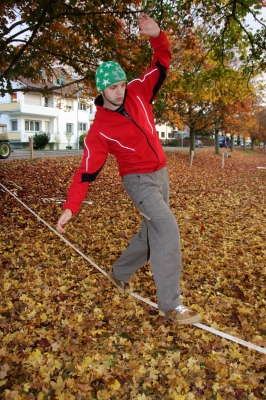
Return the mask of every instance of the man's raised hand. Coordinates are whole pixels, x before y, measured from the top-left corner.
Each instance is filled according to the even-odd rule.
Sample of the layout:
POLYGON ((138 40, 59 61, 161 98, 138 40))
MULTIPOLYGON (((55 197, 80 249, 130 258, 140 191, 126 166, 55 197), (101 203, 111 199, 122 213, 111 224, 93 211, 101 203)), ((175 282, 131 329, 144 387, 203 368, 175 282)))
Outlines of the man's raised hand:
POLYGON ((160 29, 157 23, 150 17, 147 14, 141 13, 138 19, 139 33, 143 35, 147 35, 154 38, 158 37, 160 33, 160 29))

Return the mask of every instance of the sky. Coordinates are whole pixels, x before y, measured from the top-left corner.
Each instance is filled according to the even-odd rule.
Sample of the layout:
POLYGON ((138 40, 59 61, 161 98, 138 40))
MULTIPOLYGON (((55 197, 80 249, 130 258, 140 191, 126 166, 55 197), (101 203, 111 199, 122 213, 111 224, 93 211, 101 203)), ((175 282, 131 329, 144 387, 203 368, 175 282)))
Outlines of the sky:
MULTIPOLYGON (((250 13, 247 18, 246 19, 246 20, 250 26, 253 30, 257 30, 256 29, 261 27, 261 25, 254 20, 253 15, 252 17, 250 13)), ((263 18, 265 22, 265 26, 266 24, 266 7, 263 7, 262 10, 260 19, 262 19, 263 18)))

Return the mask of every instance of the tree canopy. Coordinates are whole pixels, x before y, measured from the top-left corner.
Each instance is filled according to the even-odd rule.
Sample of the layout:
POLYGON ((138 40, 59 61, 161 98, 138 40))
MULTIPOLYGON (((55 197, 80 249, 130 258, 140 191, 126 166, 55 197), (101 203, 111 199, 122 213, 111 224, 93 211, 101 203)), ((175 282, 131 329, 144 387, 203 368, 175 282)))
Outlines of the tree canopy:
POLYGON ((89 97, 95 96, 94 73, 101 61, 114 60, 121 64, 127 74, 129 80, 140 75, 150 63, 152 52, 147 38, 138 36, 137 18, 140 12, 146 12, 157 21, 160 27, 167 32, 172 52, 172 62, 170 74, 154 104, 154 110, 156 123, 166 123, 174 127, 189 126, 194 138, 197 132, 213 131, 215 126, 226 127, 231 126, 235 133, 244 119, 239 116, 246 112, 246 131, 259 132, 256 113, 253 109, 255 90, 265 88, 265 84, 254 84, 254 78, 265 72, 266 24, 261 14, 264 4, 262 0, 223 1, 203 0, 166 0, 156 1, 108 0, 103 4, 101 0, 48 0, 40 2, 29 0, 25 2, 10 0, 0 5, 0 47, 1 51, 0 74, 0 91, 2 96, 20 90, 47 93, 62 90, 62 94, 75 95, 81 91, 89 97), (13 82, 22 80, 27 83, 19 90, 13 82), (68 79, 60 80, 60 74, 63 69, 66 73, 68 79), (256 24, 256 29, 250 24, 252 19, 256 24))
MULTIPOLYGON (((40 70, 44 69, 52 75, 57 74, 55 66, 61 66, 69 70, 71 78, 64 85, 69 85, 75 82, 88 87, 94 84, 94 73, 100 61, 111 59, 120 63, 128 73, 129 78, 136 76, 146 67, 150 60, 150 53, 146 39, 137 37, 138 31, 136 22, 139 11, 144 11, 156 19, 161 27, 168 30, 177 41, 190 31, 197 30, 197 35, 207 50, 212 52, 213 57, 223 65, 224 57, 234 59, 236 55, 245 68, 246 73, 252 74, 257 70, 264 71, 266 66, 264 56, 266 46, 265 23, 260 15, 264 2, 257 0, 252 3, 248 0, 227 2, 207 0, 182 0, 178 2, 174 0, 155 1, 108 0, 103 3, 99 0, 90 1, 74 0, 19 1, 9 0, 0 5, 0 46, 1 52, 0 75, 1 94, 12 93, 12 81, 16 81, 22 76, 38 83, 42 78, 40 70), (258 29, 254 32, 246 19, 248 15, 258 22, 258 29)), ((56 88, 52 86, 46 86, 41 90, 50 91, 56 88)))

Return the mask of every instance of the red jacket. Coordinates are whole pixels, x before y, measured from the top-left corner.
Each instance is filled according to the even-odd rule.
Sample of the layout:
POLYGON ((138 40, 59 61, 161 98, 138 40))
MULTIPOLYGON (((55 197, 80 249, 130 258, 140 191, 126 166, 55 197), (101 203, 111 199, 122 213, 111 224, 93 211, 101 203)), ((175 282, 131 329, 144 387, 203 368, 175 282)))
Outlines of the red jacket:
POLYGON ((74 214, 79 211, 81 202, 86 198, 89 183, 95 179, 102 168, 109 153, 115 156, 118 164, 121 177, 127 174, 140 173, 149 173, 159 170, 165 166, 166 158, 156 131, 152 109, 152 102, 164 80, 168 71, 171 58, 168 41, 163 31, 157 38, 149 38, 154 51, 151 67, 141 77, 128 83, 125 95, 124 105, 114 111, 103 108, 103 99, 101 94, 95 101, 97 110, 94 121, 87 134, 84 144, 84 153, 81 165, 75 174, 69 189, 67 200, 63 205, 63 209, 70 209, 74 214))

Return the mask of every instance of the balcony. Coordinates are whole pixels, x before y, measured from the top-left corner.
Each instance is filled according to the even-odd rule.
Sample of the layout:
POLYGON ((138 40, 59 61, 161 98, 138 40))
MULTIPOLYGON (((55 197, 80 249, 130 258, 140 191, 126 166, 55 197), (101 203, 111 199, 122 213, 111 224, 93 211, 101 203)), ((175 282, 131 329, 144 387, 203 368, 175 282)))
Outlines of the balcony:
POLYGON ((1 103, 0 104, 0 113, 10 114, 14 116, 16 115, 23 114, 38 116, 41 116, 54 117, 58 116, 60 111, 59 108, 53 106, 49 107, 44 105, 37 104, 32 102, 21 102, 17 101, 19 102, 1 103))
POLYGON ((11 102, 13 103, 0 103, 0 112, 4 113, 6 112, 10 113, 8 112, 20 110, 20 103, 16 102, 17 103, 13 102, 15 103, 11 102))
POLYGON ((21 135, 19 131, 11 131, 7 133, 8 137, 9 140, 14 141, 20 141, 21 137, 21 135))

